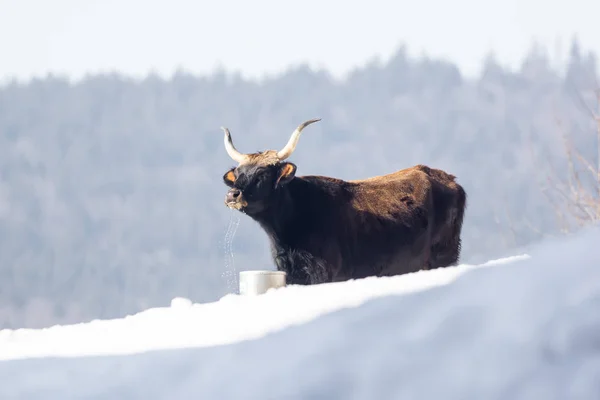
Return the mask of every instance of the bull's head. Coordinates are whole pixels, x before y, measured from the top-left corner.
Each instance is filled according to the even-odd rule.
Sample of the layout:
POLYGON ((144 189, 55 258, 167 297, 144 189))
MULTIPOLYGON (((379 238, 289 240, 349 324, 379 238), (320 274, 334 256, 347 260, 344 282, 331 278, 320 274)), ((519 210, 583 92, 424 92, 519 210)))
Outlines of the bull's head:
POLYGON ((224 183, 230 188, 225 198, 225 204, 230 208, 250 214, 258 213, 264 210, 274 201, 277 190, 293 180, 296 170, 296 165, 285 161, 294 151, 302 131, 307 126, 321 119, 312 119, 299 125, 293 133, 285 147, 279 151, 273 150, 267 150, 263 152, 248 154, 241 153, 234 147, 229 130, 223 127, 225 148, 228 154, 234 161, 238 162, 238 166, 230 169, 223 176, 224 183))

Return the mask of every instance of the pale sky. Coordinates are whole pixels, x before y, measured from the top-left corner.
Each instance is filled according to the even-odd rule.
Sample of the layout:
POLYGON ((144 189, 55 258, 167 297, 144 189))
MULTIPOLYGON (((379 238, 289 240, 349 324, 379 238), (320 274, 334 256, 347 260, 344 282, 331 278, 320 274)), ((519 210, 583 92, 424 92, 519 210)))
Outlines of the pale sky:
POLYGON ((492 49, 501 64, 517 68, 534 41, 547 45, 553 59, 556 54, 558 41, 562 40, 561 54, 566 54, 572 36, 577 35, 583 48, 600 53, 600 0, 400 0, 338 1, 212 0, 0 0, 0 79, 12 78, 25 79, 55 71, 77 79, 86 73, 115 70, 141 78, 151 70, 168 77, 179 67, 194 73, 208 74, 221 64, 228 70, 239 70, 246 78, 280 72, 290 65, 306 62, 315 67, 325 67, 338 77, 378 55, 385 61, 401 44, 406 44, 411 55, 426 54, 433 57, 444 57, 456 63, 466 75, 479 74, 483 57, 492 49))

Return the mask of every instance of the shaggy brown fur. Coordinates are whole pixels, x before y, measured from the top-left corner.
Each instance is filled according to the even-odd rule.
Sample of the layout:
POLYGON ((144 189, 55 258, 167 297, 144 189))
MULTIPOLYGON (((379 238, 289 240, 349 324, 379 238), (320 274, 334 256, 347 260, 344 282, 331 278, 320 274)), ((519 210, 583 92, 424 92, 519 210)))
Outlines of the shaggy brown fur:
POLYGON ((349 181, 323 176, 295 176, 296 165, 279 159, 275 150, 249 154, 235 167, 230 169, 223 177, 224 183, 231 188, 225 200, 227 206, 243 212, 259 223, 270 239, 273 259, 278 269, 287 272, 289 284, 312 284, 361 278, 369 276, 388 276, 453 265, 458 262, 461 244, 460 237, 466 201, 466 193, 453 176, 441 170, 419 165, 389 174, 366 179, 349 181))

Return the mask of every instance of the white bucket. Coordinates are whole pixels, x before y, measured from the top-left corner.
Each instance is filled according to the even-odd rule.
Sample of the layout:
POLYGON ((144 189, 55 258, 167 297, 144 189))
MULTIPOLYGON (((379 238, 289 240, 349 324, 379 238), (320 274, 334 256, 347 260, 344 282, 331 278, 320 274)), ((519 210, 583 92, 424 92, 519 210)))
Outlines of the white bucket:
POLYGON ((258 270, 254 271, 241 271, 239 274, 239 287, 240 295, 258 295, 263 294, 272 288, 278 288, 286 286, 286 273, 283 271, 258 270))

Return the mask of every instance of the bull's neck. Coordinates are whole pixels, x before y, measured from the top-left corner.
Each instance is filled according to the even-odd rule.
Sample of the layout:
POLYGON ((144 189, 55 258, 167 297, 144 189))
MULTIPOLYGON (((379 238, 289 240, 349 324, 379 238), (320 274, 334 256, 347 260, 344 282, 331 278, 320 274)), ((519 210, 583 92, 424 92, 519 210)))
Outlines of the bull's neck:
POLYGON ((293 223, 293 219, 298 217, 297 213, 299 209, 291 192, 291 187, 295 182, 293 181, 278 189, 271 202, 266 209, 251 217, 260 224, 263 229, 271 236, 277 238, 289 229, 290 224, 293 223))

